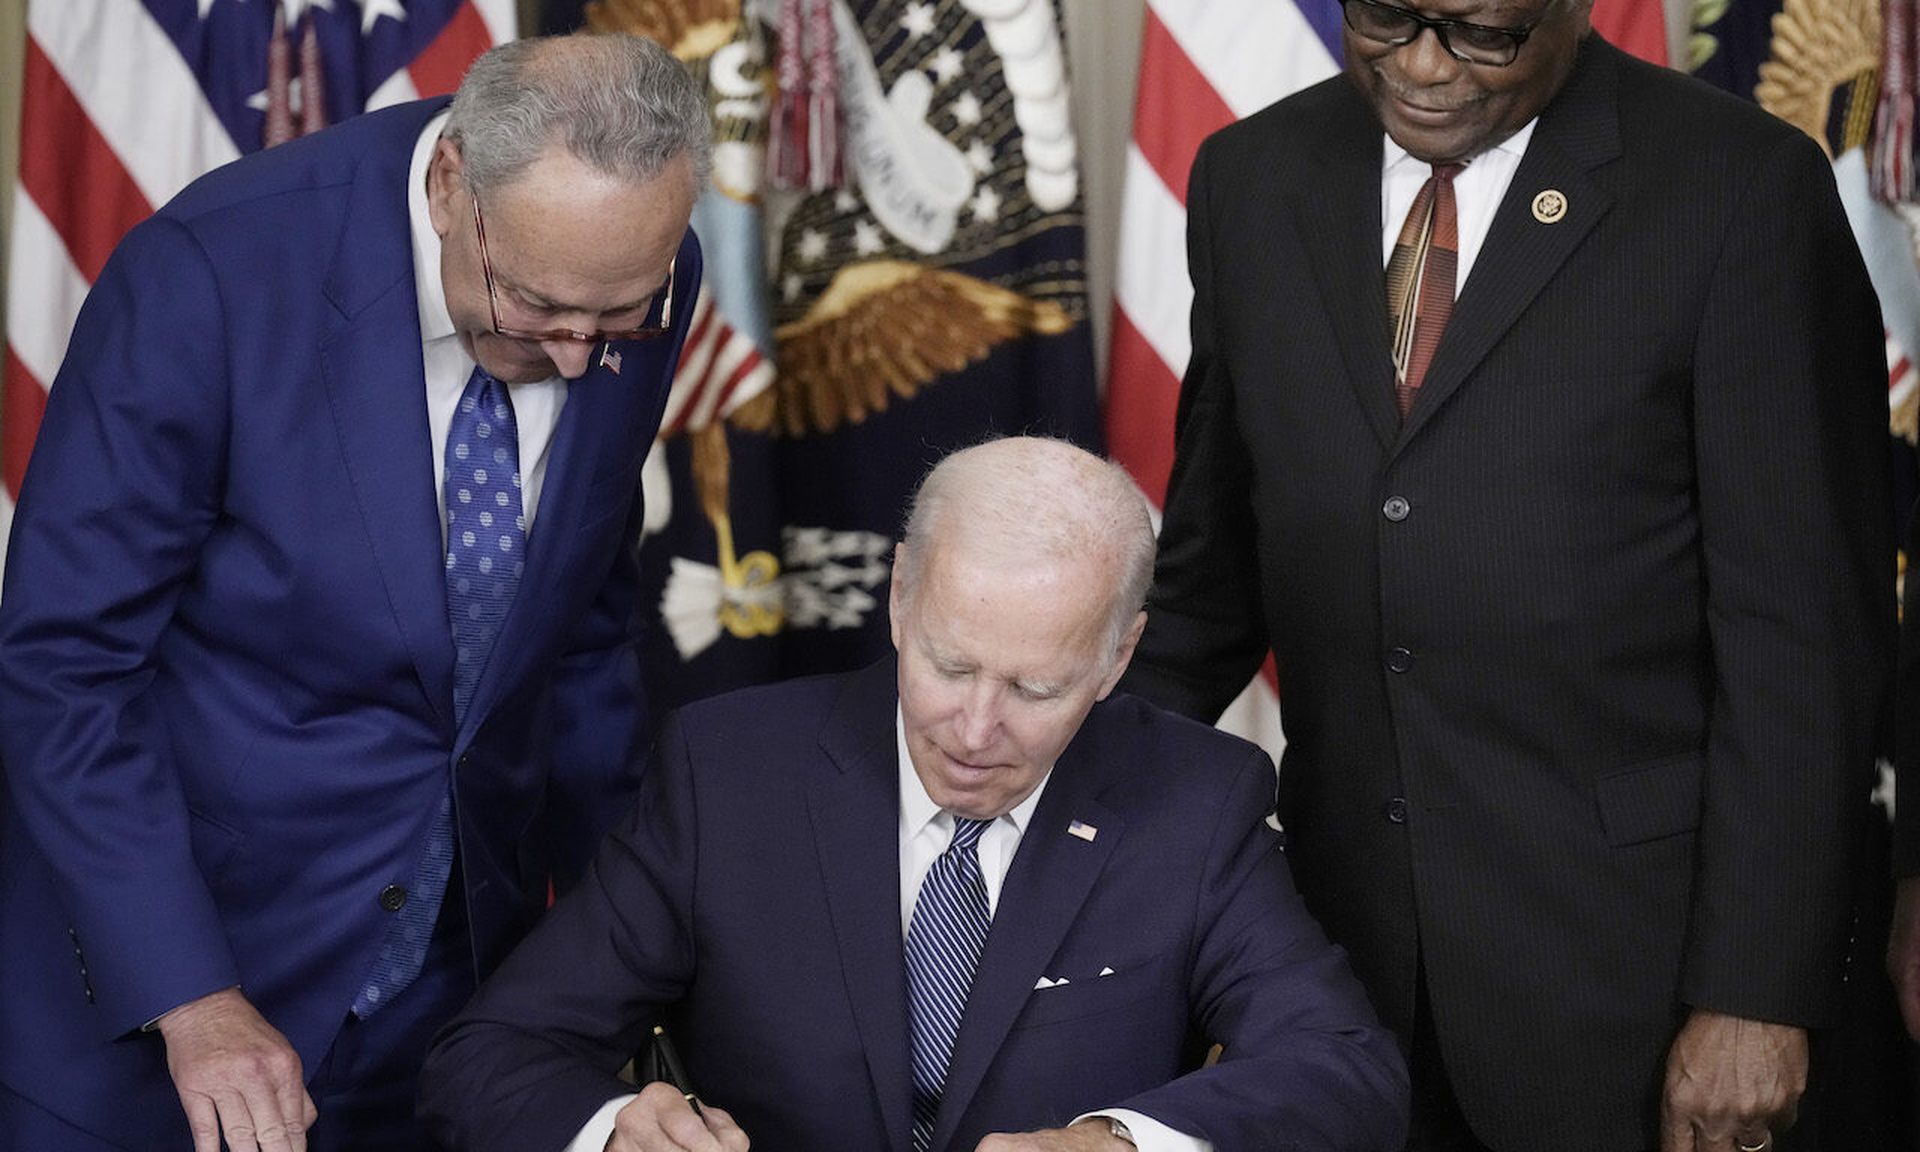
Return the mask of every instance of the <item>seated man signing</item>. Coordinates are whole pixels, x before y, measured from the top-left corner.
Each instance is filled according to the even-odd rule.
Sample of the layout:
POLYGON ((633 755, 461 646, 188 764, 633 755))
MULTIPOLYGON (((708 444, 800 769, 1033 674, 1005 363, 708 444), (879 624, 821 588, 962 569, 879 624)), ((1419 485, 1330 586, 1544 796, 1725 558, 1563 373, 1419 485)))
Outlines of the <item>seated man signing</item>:
POLYGON ((1146 502, 1123 471, 1063 442, 1013 437, 953 454, 923 482, 897 553, 889 600, 896 656, 858 672, 741 691, 685 708, 664 726, 635 809, 603 845, 590 871, 440 1037, 424 1071, 422 1107, 444 1143, 463 1152, 551 1150, 768 1149, 778 1152, 1097 1149, 1399 1149, 1409 1106, 1403 1061, 1336 949, 1302 907, 1268 816, 1275 794, 1271 762, 1255 747, 1125 696, 1109 698, 1142 630, 1154 545, 1146 502), (659 1022, 673 1033, 704 1110, 661 1083, 636 1094, 615 1075, 659 1022))

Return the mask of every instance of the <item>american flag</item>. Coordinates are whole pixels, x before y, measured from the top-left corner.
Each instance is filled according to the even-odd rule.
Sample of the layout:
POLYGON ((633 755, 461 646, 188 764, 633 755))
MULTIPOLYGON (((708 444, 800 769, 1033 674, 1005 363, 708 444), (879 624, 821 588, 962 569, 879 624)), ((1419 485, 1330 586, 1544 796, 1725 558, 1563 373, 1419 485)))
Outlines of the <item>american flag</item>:
MULTIPOLYGON (((1126 162, 1108 380, 1106 430, 1110 453, 1131 472, 1156 505, 1162 504, 1173 457, 1173 424, 1179 385, 1191 353, 1188 319, 1193 293, 1184 271, 1187 177, 1202 139, 1220 128, 1335 73, 1341 64, 1342 17, 1338 0, 1147 0, 1133 138, 1126 162)), ((1667 61, 1660 0, 1599 0, 1592 22, 1613 43, 1659 64, 1667 61)), ((1261 744, 1277 758, 1282 745, 1270 664, 1223 716, 1221 725, 1261 744)))
POLYGON ((0 555, 46 399, 83 299, 120 237, 198 175, 251 151, 366 110, 452 91, 475 56, 515 34, 514 0, 55 0, 33 0, 28 9, 23 74, 20 161, 9 247, 4 388, 0 401, 0 555))
MULTIPOLYGON (((1337 0, 1147 0, 1132 143, 1126 161, 1108 379, 1106 426, 1110 454, 1128 469, 1157 506, 1163 503, 1173 458, 1173 421, 1179 386, 1191 352, 1188 322, 1194 292, 1184 269, 1187 178, 1201 141, 1209 134, 1289 94, 1333 75, 1339 68, 1341 15, 1337 0)), ((1220 725, 1261 744, 1277 760, 1283 745, 1271 661, 1228 710, 1220 725)))

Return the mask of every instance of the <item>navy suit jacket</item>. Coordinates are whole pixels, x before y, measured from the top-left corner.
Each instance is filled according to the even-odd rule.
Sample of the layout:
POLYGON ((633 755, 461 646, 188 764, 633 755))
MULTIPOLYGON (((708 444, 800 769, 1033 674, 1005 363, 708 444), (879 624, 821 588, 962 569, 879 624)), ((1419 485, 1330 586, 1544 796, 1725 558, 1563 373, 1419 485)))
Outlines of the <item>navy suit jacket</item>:
MULTIPOLYGON (((87 300, 55 384, 17 510, 0 613, 0 741, 8 785, 0 819, 0 1080, 72 1122, 135 1146, 185 1132, 157 1036, 137 1034, 143 1023, 185 1001, 237 983, 314 1069, 367 975, 390 922, 380 892, 408 881, 451 770, 475 965, 487 972, 544 909, 550 875, 577 876, 603 828, 630 800, 647 739, 633 638, 638 473, 654 436, 689 307, 671 339, 624 348, 621 371, 598 366, 567 388, 519 595, 463 724, 454 723, 450 642, 407 210, 408 165, 417 136, 443 100, 376 112, 205 176, 124 239, 87 300)), ((701 261, 690 233, 677 261, 683 299, 695 298, 701 261)))
MULTIPOLYGON (((704 1098, 731 1112, 757 1146, 793 1152, 907 1151, 911 1117, 907 1000, 900 916, 895 664, 891 658, 857 673, 740 692, 686 708, 666 724, 632 816, 607 840, 583 884, 556 908, 441 1037, 422 1077, 422 1103, 445 1143, 464 1152, 558 1150, 605 1101, 629 1090, 613 1074, 665 1019, 704 1098)), ((1254 747, 1124 696, 1098 704, 1056 766, 1006 877, 953 1054, 932 1148, 970 1150, 988 1132, 1062 1126, 1087 1109, 1126 1106, 1213 1141, 1217 1149, 1398 1149, 1405 1133, 1405 1068, 1345 963, 1301 906, 1267 816, 1274 786, 1271 762, 1254 747), (1225 1044, 1224 1060, 1195 1072, 1210 1040, 1225 1044)))

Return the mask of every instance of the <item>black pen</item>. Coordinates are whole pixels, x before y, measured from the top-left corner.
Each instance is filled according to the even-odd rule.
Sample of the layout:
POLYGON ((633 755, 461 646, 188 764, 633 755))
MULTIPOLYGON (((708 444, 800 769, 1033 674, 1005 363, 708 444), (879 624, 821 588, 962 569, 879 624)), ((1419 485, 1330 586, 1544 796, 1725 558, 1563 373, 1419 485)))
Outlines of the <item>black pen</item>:
POLYGON ((656 1024, 653 1028, 654 1043, 669 1084, 680 1092, 698 1114, 701 1110, 701 1104, 681 1064, 676 1050, 662 1025, 656 1024))

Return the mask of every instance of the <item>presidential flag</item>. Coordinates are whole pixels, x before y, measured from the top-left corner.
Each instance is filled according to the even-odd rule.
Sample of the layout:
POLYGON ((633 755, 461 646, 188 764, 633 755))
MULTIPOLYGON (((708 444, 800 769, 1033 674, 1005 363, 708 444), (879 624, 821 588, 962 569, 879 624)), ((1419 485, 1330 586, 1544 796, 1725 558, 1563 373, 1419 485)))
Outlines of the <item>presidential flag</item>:
MULTIPOLYGON (((1089 325, 1079 155, 1070 117, 1066 44, 1055 0, 592 0, 580 9, 586 24, 643 33, 665 42, 707 78, 716 129, 715 181, 693 222, 709 257, 702 299, 674 387, 676 404, 646 471, 649 525, 641 550, 642 575, 659 619, 646 651, 650 698, 662 707, 743 683, 861 665, 889 650, 886 602, 892 551, 912 490, 940 455, 995 433, 1046 432, 1097 446, 1099 429, 1089 325)), ((565 27, 572 0, 549 5, 547 26, 565 27)))
POLYGON ((9 248, 4 389, 0 406, 0 553, 45 403, 82 301, 115 245, 128 230, 202 173, 252 151, 367 110, 453 90, 475 56, 515 34, 514 0, 61 0, 31 0, 23 65, 20 159, 9 248))

